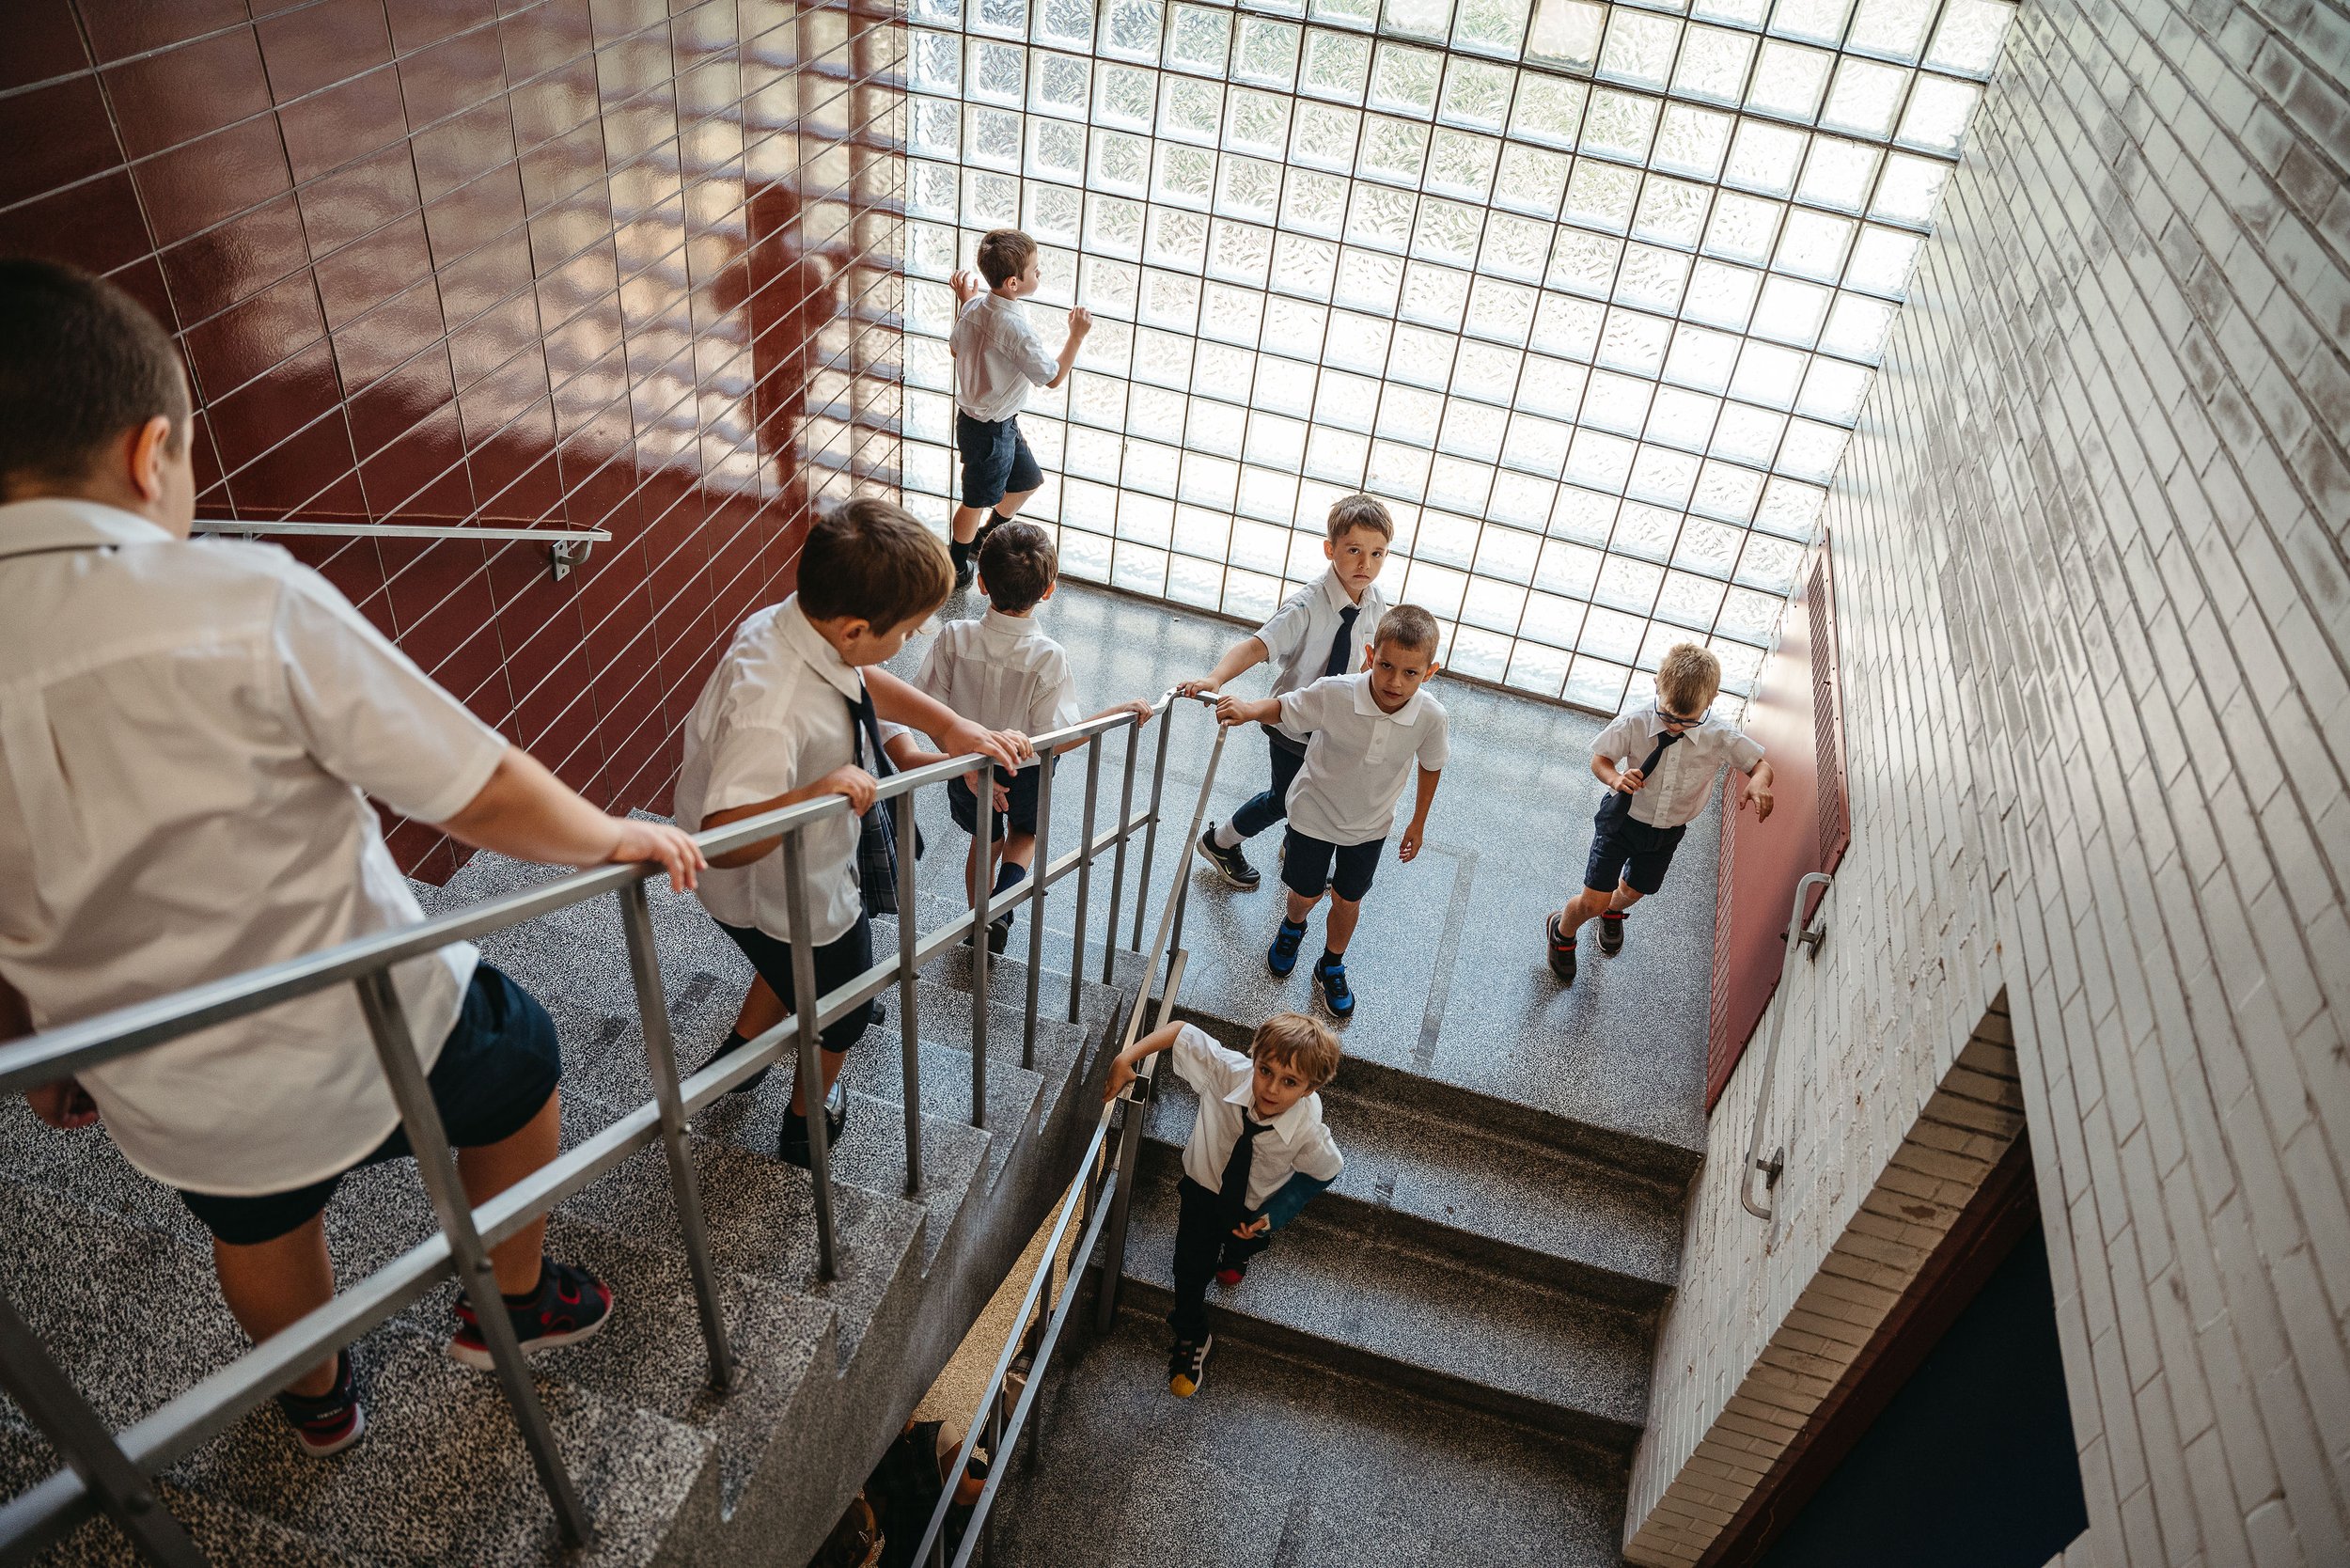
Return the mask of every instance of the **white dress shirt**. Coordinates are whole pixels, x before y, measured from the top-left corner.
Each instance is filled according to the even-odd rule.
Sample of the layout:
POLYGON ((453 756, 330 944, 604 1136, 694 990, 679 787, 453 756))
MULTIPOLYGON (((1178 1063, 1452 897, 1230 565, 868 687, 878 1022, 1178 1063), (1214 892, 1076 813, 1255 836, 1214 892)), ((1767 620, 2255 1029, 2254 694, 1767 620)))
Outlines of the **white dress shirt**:
MULTIPOLYGON (((1680 741, 1666 748, 1653 773, 1631 797, 1630 819, 1654 827, 1669 828, 1685 824, 1702 812, 1724 763, 1749 772, 1763 757, 1763 748, 1731 724, 1711 717, 1685 731, 1680 741)), ((1610 723, 1593 741, 1592 757, 1609 759, 1621 771, 1643 763, 1666 729, 1654 698, 1635 704, 1610 723)))
MULTIPOLYGON (((697 832, 709 816, 798 790, 857 760, 852 704, 863 692, 862 677, 809 622, 794 596, 757 612, 743 624, 704 686, 683 729, 683 757, 675 796, 677 822, 697 832)), ((861 898, 853 864, 860 825, 854 814, 840 810, 800 831, 813 941, 821 947, 849 933, 862 911, 861 898)), ((780 849, 745 867, 703 871, 696 893, 709 912, 724 924, 757 929, 781 941, 792 941, 780 849)))
POLYGON ((1025 403, 1030 384, 1042 387, 1059 373, 1058 358, 1046 353, 1019 302, 990 291, 984 292, 963 308, 950 334, 950 346, 955 365, 958 410, 974 419, 999 423, 1015 416, 1025 403))
POLYGON ((1382 711, 1371 692, 1370 673, 1324 678, 1280 698, 1280 729, 1301 739, 1311 733, 1305 761, 1287 796, 1288 822, 1301 833, 1341 847, 1383 839, 1391 832, 1395 808, 1416 767, 1440 772, 1449 757, 1449 725, 1443 708, 1422 688, 1392 714, 1382 711))
MULTIPOLYGON (((1198 1109, 1183 1155, 1183 1172, 1211 1192, 1220 1191, 1225 1167, 1239 1137, 1244 1115, 1254 1121, 1254 1064, 1251 1058, 1225 1047, 1198 1027, 1184 1024, 1169 1051, 1175 1072, 1198 1093, 1198 1109)), ((1340 1175, 1344 1162, 1324 1123, 1320 1094, 1310 1090, 1269 1124, 1270 1130, 1257 1137, 1251 1157, 1246 1204, 1250 1211, 1260 1209, 1296 1172, 1326 1184, 1340 1175)))
MULTIPOLYGON (((0 507, 0 970, 46 1028, 423 919, 422 912, 385 846, 369 794, 404 817, 438 823, 457 814, 488 781, 507 749, 503 739, 422 673, 323 579, 274 546, 178 540, 143 518, 99 504, 46 498, 0 507)), ((79 1076, 126 1158, 160 1182, 206 1194, 250 1196, 296 1189, 344 1169, 381 1142, 399 1120, 352 988, 340 985, 86 1071, 79 1076)), ((476 964, 475 949, 459 943, 393 971, 420 1060, 436 1060, 476 964)))
MULTIPOLYGON (((1325 572, 1320 581, 1292 594, 1255 634, 1267 650, 1275 673, 1269 695, 1279 697, 1323 679, 1331 645, 1341 625, 1341 611, 1352 606, 1334 569, 1325 572)), ((1352 631, 1351 648, 1340 673, 1353 673, 1362 666, 1362 651, 1371 646, 1377 624, 1388 607, 1375 581, 1366 587, 1352 631)))
POLYGON ((1075 724, 1082 718, 1069 659, 1062 646, 1040 631, 1034 615, 1010 617, 990 608, 980 619, 944 622, 912 683, 964 718, 988 729, 1015 729, 1033 736, 1075 724))

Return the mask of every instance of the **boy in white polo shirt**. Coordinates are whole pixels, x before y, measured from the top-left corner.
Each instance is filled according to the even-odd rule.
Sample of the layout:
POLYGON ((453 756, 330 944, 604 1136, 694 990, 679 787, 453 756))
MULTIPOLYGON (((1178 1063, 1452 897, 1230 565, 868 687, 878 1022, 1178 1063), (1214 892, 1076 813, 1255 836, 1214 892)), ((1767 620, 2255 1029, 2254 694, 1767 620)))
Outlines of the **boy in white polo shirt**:
MULTIPOLYGON (((368 797, 468 843, 550 864, 660 861, 679 886, 691 886, 701 856, 678 829, 600 813, 427 678, 322 578, 272 545, 188 540, 195 513, 190 400, 170 338, 147 312, 111 285, 48 262, 0 261, 0 1039, 71 1022, 422 920, 368 797)), ((408 1154, 408 1139, 352 987, 337 986, 107 1062, 27 1094, 36 1115, 62 1129, 98 1121, 134 1167, 174 1188, 210 1233, 223 1298, 257 1344, 330 1301, 336 1282, 321 1216, 345 1173, 408 1154)), ((469 1200, 478 1205, 546 1163, 559 1151, 559 1045, 545 1010, 462 942, 394 967, 391 976, 469 1200)), ((609 1321, 613 1293, 586 1270, 542 1257, 542 1219, 491 1250, 503 1304, 525 1352, 579 1341, 609 1321)), ((324 1456, 359 1440, 367 1422, 348 1351, 300 1372, 277 1400, 305 1450, 324 1456)), ((468 1299, 446 1353, 477 1368, 491 1360, 468 1299)))
POLYGON ((1034 240, 1019 229, 992 230, 981 238, 977 256, 979 276, 958 272, 952 282, 960 311, 948 345, 957 371, 956 443, 964 466, 961 506, 952 513, 950 551, 957 590, 970 585, 982 521, 991 528, 1010 518, 1042 483, 1042 474, 1016 422, 1031 384, 1050 390, 1062 384, 1091 326, 1090 313, 1079 306, 1069 313, 1067 336, 1058 356, 1047 355, 1019 302, 1041 287, 1041 256, 1034 240))
POLYGON ((1719 662, 1707 649, 1685 641, 1668 648, 1657 670, 1654 698, 1634 703, 1593 740, 1591 771, 1609 791, 1599 809, 1583 887, 1546 925, 1549 964, 1561 982, 1572 985, 1576 970, 1576 935, 1583 923, 1599 916, 1601 951, 1611 956, 1622 949, 1624 915, 1639 899, 1658 891, 1687 823, 1700 814, 1724 764, 1750 772, 1745 798, 1756 804, 1758 823, 1773 812, 1772 769, 1758 743, 1709 713, 1721 682, 1719 662))
MULTIPOLYGON (((810 940, 819 994, 834 991, 872 965, 870 926, 856 871, 860 836, 884 827, 887 808, 869 822, 879 775, 889 773, 883 719, 922 729, 951 755, 978 751, 1014 765, 1027 751, 1020 737, 988 733, 877 666, 895 655, 948 597, 951 566, 934 536, 902 509, 873 497, 848 501, 812 525, 798 565, 799 591, 746 619, 708 680, 683 729, 683 759, 675 796, 677 820, 696 832, 832 793, 845 796, 854 808, 801 830, 811 930, 802 934, 791 926, 778 836, 715 858, 697 891, 703 905, 750 961, 758 976, 715 1061, 782 1023, 794 1007, 791 944, 810 940)), ((821 1040, 827 1133, 836 1139, 845 1124, 845 1096, 833 1093, 848 1051, 876 1016, 870 1001, 823 1029, 821 1040)), ((779 1132, 779 1157, 805 1168, 810 1161, 804 1091, 795 1073, 791 1099, 779 1132)), ((764 1072, 737 1086, 738 1092, 757 1087, 764 1072)))
MULTIPOLYGON (((1183 682, 1179 689, 1184 697, 1219 690, 1261 661, 1276 666, 1269 696, 1277 698, 1325 676, 1354 672, 1387 606, 1376 584, 1393 537, 1393 522, 1384 505, 1371 495, 1358 494, 1340 497, 1327 513, 1324 553, 1332 564, 1319 582, 1292 595, 1257 633, 1231 645, 1207 678, 1183 682)), ((1252 892, 1261 880, 1240 846, 1283 818, 1289 792, 1306 756, 1307 740, 1267 724, 1264 731, 1270 753, 1270 785, 1238 808, 1225 823, 1210 825, 1197 845, 1198 852, 1232 887, 1252 892)))
POLYGON ((1229 1288, 1239 1285, 1252 1258, 1343 1169, 1343 1159, 1324 1125, 1320 1090, 1333 1080, 1341 1059, 1339 1041, 1325 1026, 1303 1014, 1285 1012, 1270 1016, 1255 1030, 1248 1057, 1225 1048, 1192 1024, 1170 1024, 1144 1037, 1115 1058, 1104 1090, 1105 1104, 1135 1079, 1139 1062, 1155 1052, 1171 1049, 1174 1070, 1198 1093, 1198 1109, 1184 1152, 1173 1270, 1176 1301, 1168 1320, 1175 1338, 1168 1367, 1170 1391, 1187 1399, 1199 1388, 1214 1340, 1206 1325, 1205 1294, 1211 1278, 1229 1288))
POLYGON ((1288 734, 1311 737, 1304 763, 1290 792, 1282 871, 1288 907, 1268 954, 1268 967, 1282 979, 1293 970, 1308 916, 1327 888, 1333 896, 1323 953, 1313 970, 1324 1005, 1340 1020, 1350 1017, 1355 1004, 1343 961, 1405 783, 1417 765, 1418 790, 1413 814, 1398 846, 1400 861, 1416 858, 1449 749, 1447 715, 1421 685, 1437 672, 1438 626, 1426 610, 1404 604, 1387 612, 1379 623, 1365 672, 1324 678, 1300 691, 1257 702, 1224 697, 1216 707, 1220 724, 1276 723, 1288 734))
MULTIPOLYGON (((951 621, 942 627, 913 683, 981 728, 1036 735, 1082 722, 1070 661, 1061 645, 1039 630, 1034 612, 1057 588, 1057 558, 1048 536, 1033 524, 1008 522, 991 527, 979 550, 979 581, 992 606, 980 619, 951 621)), ((1026 875, 1035 855, 1041 771, 1058 758, 995 778, 991 869, 977 864, 977 773, 950 781, 948 792, 952 820, 974 838, 965 884, 975 905, 983 874, 992 878, 995 892, 1007 891, 1026 875)), ((992 921, 987 940, 992 953, 1004 951, 1013 918, 1009 911, 992 921)), ((1133 711, 1147 720, 1150 703, 1136 701, 1114 705, 1094 717, 1133 711)))

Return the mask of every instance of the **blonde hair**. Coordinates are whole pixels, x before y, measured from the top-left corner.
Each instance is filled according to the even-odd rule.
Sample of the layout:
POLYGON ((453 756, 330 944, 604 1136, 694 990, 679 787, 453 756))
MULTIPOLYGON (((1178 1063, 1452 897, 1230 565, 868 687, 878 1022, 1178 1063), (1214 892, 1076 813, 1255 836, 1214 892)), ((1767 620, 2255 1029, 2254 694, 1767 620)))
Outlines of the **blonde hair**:
POLYGON ((1392 518, 1382 502, 1370 494, 1357 493, 1342 496, 1331 506, 1327 518, 1327 538, 1332 544, 1338 544, 1352 528, 1360 527, 1375 532, 1384 541, 1392 541, 1394 531, 1392 518))
POLYGON ((1317 1019, 1296 1012, 1278 1012, 1268 1017, 1257 1028, 1251 1041, 1251 1058, 1291 1066, 1317 1089, 1332 1081, 1339 1068, 1341 1055, 1340 1043, 1334 1032, 1317 1019))
POLYGON ((1654 678, 1658 696, 1670 707, 1684 715, 1700 713, 1718 695, 1722 670, 1717 657, 1700 645, 1684 641, 1671 646, 1665 654, 1654 678))

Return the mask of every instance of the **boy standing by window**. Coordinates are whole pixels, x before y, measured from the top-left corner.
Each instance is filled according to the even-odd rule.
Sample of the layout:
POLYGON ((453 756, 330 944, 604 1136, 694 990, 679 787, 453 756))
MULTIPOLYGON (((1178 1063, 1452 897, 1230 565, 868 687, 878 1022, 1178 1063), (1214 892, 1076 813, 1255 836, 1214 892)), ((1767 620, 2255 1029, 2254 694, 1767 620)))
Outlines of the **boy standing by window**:
POLYGON ((1214 1340, 1206 1325, 1205 1294, 1211 1278, 1229 1288, 1240 1284, 1250 1260, 1342 1170, 1344 1161, 1323 1121, 1320 1089, 1333 1080, 1340 1061, 1340 1043, 1325 1026, 1303 1014, 1283 1011, 1267 1018, 1255 1032, 1248 1057, 1228 1049, 1190 1024, 1171 1024, 1139 1040, 1114 1059, 1104 1094, 1106 1103, 1136 1078, 1137 1065, 1152 1053, 1171 1049, 1174 1069, 1198 1093, 1198 1107, 1184 1152, 1173 1270, 1176 1302, 1168 1320, 1175 1338, 1168 1367, 1170 1391, 1187 1399, 1198 1389, 1214 1340))
MULTIPOLYGON (((1320 582, 1292 595, 1257 633, 1233 644, 1207 678, 1183 682, 1179 689, 1186 697, 1219 690, 1261 661, 1276 666, 1270 696, 1277 698, 1324 677, 1354 672, 1387 606, 1375 583, 1393 540, 1393 523, 1384 505, 1371 495, 1359 494, 1341 497, 1329 511, 1324 550, 1331 566, 1320 582)), ((1306 740, 1266 724, 1271 776, 1269 787, 1243 804, 1224 824, 1211 824, 1196 847, 1229 885, 1243 891, 1255 891, 1261 879, 1241 848, 1244 841, 1284 819, 1288 793, 1306 758, 1306 740)))
MULTIPOLYGON (((820 995, 848 982, 872 965, 870 928, 857 872, 860 835, 883 829, 886 815, 860 823, 874 804, 875 775, 890 772, 880 724, 885 719, 922 729, 950 754, 980 752, 1013 765, 1026 753, 1019 737, 988 733, 877 666, 897 653, 948 596, 952 572, 934 536, 901 507, 859 496, 813 524, 799 562, 799 591, 746 619, 706 683, 684 728, 682 765, 676 792, 676 819, 697 832, 824 795, 840 794, 855 808, 800 830, 811 929, 795 932, 790 918, 778 836, 713 858, 697 891, 705 907, 750 961, 758 977, 716 1060, 780 1024, 795 1007, 791 944, 810 941, 820 995)), ((838 1138, 846 1120, 845 1095, 834 1093, 846 1053, 874 1019, 877 1006, 869 1001, 822 1031, 823 1099, 829 1137, 838 1138)), ((779 1157, 806 1168, 809 1161, 806 1093, 796 1075, 779 1136, 779 1157)), ((737 1088, 754 1089, 763 1072, 737 1088)))
POLYGON ((1593 740, 1591 772, 1610 791, 1595 816, 1595 834, 1581 891, 1547 921, 1548 963, 1561 982, 1572 985, 1576 972, 1576 936, 1580 927, 1595 915, 1601 919, 1599 945, 1603 955, 1622 951, 1625 914, 1639 899, 1658 891, 1687 823, 1701 812, 1724 763, 1750 773, 1745 797, 1756 805, 1758 822, 1766 821, 1773 808, 1772 770, 1760 745, 1709 711, 1719 691, 1720 666, 1714 653, 1686 641, 1668 648, 1655 676, 1655 697, 1630 707, 1593 740))
POLYGON ((1030 383, 1050 389, 1061 385, 1092 325, 1089 312, 1079 306, 1069 313, 1067 336, 1058 356, 1047 355, 1019 302, 1041 287, 1041 257, 1034 240, 1017 229, 995 229, 983 236, 978 251, 979 276, 961 271, 952 278, 960 310, 948 345, 956 363, 957 397, 956 442, 964 466, 962 504, 952 515, 950 550, 956 590, 971 584, 980 524, 991 527, 1011 517, 1042 483, 1042 474, 1017 425, 1030 383))
POLYGON ((1255 702, 1226 696, 1215 710, 1220 723, 1260 722, 1311 741, 1291 792, 1282 874, 1288 907, 1267 956, 1274 976, 1286 979, 1294 966, 1308 916, 1326 889, 1333 893, 1324 949, 1313 969, 1325 1007, 1341 1021, 1355 1008, 1343 960, 1407 778, 1417 763, 1418 790, 1413 814, 1399 845, 1400 861, 1416 858, 1449 748, 1447 714, 1421 685, 1437 672, 1438 628, 1433 617, 1415 605, 1389 610, 1378 624, 1369 668, 1360 674, 1325 677, 1301 691, 1255 702))
MULTIPOLYGON (((991 606, 982 618, 943 625, 913 683, 964 718, 985 729, 1035 735, 1082 722, 1068 655, 1059 644, 1038 629, 1034 612, 1057 588, 1057 558, 1048 536, 1034 524, 1005 522, 991 527, 980 546, 978 577, 991 606)), ((966 887, 975 904, 984 876, 1000 894, 1026 877, 1035 855, 1041 770, 1058 762, 1053 757, 1016 773, 996 775, 991 789, 993 865, 982 869, 977 859, 978 772, 948 782, 948 792, 952 820, 974 837, 966 871, 966 887)), ((1009 910, 990 922, 987 942, 992 954, 1005 951, 1014 914, 1009 910)), ((1151 704, 1140 700, 1114 705, 1095 717, 1129 711, 1147 720, 1151 704)))

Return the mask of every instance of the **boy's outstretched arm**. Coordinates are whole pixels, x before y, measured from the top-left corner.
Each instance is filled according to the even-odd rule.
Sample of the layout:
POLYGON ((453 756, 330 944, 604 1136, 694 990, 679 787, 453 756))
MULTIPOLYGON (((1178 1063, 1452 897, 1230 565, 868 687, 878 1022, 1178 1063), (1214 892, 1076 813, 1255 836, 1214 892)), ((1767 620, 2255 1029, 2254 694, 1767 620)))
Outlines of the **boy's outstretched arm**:
POLYGON ((1415 808, 1406 829, 1399 843, 1399 860, 1408 862, 1415 858, 1422 844, 1425 826, 1441 776, 1440 770, 1418 768, 1415 808))
POLYGON ((1757 823, 1767 821, 1775 807, 1775 797, 1772 787, 1775 776, 1770 762, 1766 759, 1757 762, 1748 777, 1745 793, 1746 799, 1753 802, 1757 808, 1757 823))
POLYGON ((1183 682, 1175 688, 1182 697, 1193 697, 1208 691, 1219 691, 1228 683, 1270 656, 1270 651, 1264 642, 1253 635, 1239 640, 1229 649, 1207 677, 1183 682))
POLYGON ((525 750, 509 745, 488 780, 457 813, 433 826, 469 845, 540 863, 581 867, 613 863, 656 862, 666 871, 674 890, 690 890, 705 862, 688 834, 669 824, 610 816, 595 808, 525 750))
POLYGON ((1043 384, 1046 390, 1058 388, 1065 381, 1083 344, 1092 326, 1092 320, 1089 311, 1079 306, 1072 309, 1069 315, 1068 334, 1058 358, 1056 373, 1043 384))
POLYGON ((1138 1064, 1150 1056, 1172 1047, 1183 1025, 1171 1023, 1137 1040, 1113 1059, 1103 1097, 1105 1104, 1114 1099, 1136 1078, 1138 1064))
MULTIPOLYGON (((1120 713, 1132 713, 1136 715, 1137 729, 1148 723, 1152 714, 1152 705, 1148 699, 1136 699, 1115 704, 1081 722, 1089 723, 1120 713)), ((1067 742, 1055 748, 1056 755, 1078 749, 1089 743, 1083 739, 1067 742)))
POLYGON ((878 716, 924 731, 950 756, 977 752, 989 756, 1011 769, 1033 755, 1033 747, 1016 731, 988 731, 958 714, 942 702, 898 677, 875 666, 863 671, 878 716))
POLYGON ((1277 697, 1252 700, 1226 695, 1216 702, 1215 714, 1220 725, 1230 727, 1247 723, 1277 724, 1280 721, 1281 702, 1277 697))

